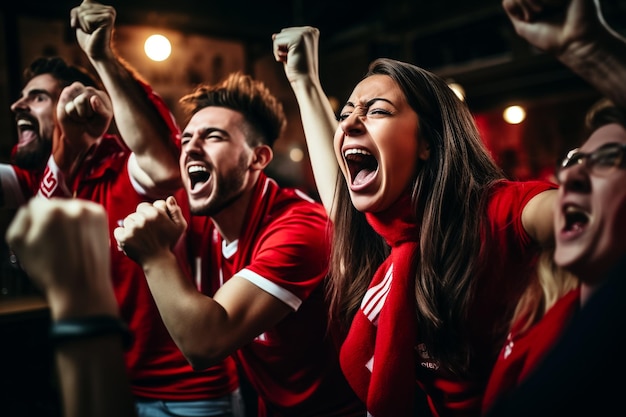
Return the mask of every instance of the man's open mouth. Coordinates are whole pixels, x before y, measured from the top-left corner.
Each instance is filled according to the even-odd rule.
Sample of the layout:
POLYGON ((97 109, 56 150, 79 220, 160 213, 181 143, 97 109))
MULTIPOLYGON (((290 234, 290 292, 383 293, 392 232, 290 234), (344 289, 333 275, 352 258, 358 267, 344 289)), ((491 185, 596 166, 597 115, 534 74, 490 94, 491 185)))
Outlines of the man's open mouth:
POLYGON ((208 181, 210 177, 210 173, 208 171, 205 166, 199 165, 190 165, 187 169, 188 174, 191 184, 192 191, 198 184, 202 184, 208 181))
POLYGON ((589 213, 578 207, 572 205, 568 205, 563 208, 563 212, 565 219, 565 224, 564 231, 574 231, 583 229, 587 225, 589 221, 589 213))

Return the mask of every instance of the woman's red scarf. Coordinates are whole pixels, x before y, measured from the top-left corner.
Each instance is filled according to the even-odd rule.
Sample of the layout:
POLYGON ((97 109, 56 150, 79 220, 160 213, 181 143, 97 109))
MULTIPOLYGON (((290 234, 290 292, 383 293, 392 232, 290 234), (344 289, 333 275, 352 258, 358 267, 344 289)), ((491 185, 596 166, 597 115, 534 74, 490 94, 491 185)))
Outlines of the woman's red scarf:
POLYGON ((365 402, 369 414, 375 417, 413 416, 415 384, 415 360, 414 349, 417 338, 414 289, 415 271, 411 262, 418 248, 419 230, 408 195, 396 202, 393 206, 381 213, 367 213, 366 218, 375 231, 381 235, 391 247, 391 254, 378 269, 373 278, 359 310, 356 314, 340 353, 341 367, 348 381, 359 397, 365 402))

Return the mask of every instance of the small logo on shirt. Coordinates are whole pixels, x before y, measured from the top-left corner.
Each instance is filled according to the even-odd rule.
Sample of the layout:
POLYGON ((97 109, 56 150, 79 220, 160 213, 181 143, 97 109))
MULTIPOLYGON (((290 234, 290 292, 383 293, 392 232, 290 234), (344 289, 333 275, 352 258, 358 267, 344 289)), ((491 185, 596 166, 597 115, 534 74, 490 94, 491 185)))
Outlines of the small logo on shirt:
POLYGON ((43 179, 40 185, 40 191, 46 198, 50 198, 54 192, 57 186, 58 182, 53 173, 47 166, 46 168, 43 179))
POLYGON ((433 370, 438 370, 440 366, 439 361, 434 359, 430 354, 427 349, 426 345, 423 343, 421 343, 416 346, 416 349, 419 362, 422 367, 433 370))

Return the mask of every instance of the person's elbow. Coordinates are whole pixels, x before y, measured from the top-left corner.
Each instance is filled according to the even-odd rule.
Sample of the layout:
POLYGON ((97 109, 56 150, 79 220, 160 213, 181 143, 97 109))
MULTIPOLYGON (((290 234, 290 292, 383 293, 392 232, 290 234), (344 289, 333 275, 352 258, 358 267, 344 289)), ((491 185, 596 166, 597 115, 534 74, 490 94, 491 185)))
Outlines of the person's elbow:
POLYGON ((185 344, 181 343, 179 347, 190 365, 195 371, 203 370, 219 363, 222 361, 232 353, 231 349, 209 342, 207 343, 193 343, 185 344))
POLYGON ((129 173, 136 183, 149 195, 167 196, 173 193, 182 187, 182 182, 180 170, 178 162, 175 158, 159 158, 147 156, 139 153, 133 153, 129 159, 128 165, 129 173))
POLYGON ((182 180, 178 166, 176 166, 175 169, 171 169, 163 170, 155 179, 153 185, 155 189, 166 191, 169 193, 173 193, 179 189, 183 186, 182 180))
POLYGON ((156 189, 160 189, 172 191, 182 187, 182 182, 181 173, 178 161, 176 158, 138 158, 138 164, 141 171, 146 174, 152 184, 156 189))
POLYGON ((556 207, 557 190, 551 189, 538 194, 529 201, 524 208, 522 214, 522 223, 524 228, 534 241, 543 247, 549 248, 554 246, 554 211, 556 207))

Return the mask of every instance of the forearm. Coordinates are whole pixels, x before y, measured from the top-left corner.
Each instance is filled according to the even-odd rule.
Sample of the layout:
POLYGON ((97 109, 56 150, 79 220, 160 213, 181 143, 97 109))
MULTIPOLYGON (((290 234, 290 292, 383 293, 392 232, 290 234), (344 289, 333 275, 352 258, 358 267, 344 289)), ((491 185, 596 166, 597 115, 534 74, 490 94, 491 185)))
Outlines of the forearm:
POLYGON ((624 81, 626 76, 626 40, 614 32, 607 30, 595 41, 586 43, 580 42, 571 46, 558 56, 559 60, 588 82, 602 94, 613 101, 619 107, 626 108, 626 85, 624 81))
POLYGON ((178 132, 173 119, 166 121, 163 114, 159 111, 135 76, 125 64, 115 57, 99 60, 91 60, 113 102, 114 117, 116 125, 123 140, 136 155, 139 168, 147 175, 138 175, 136 179, 146 188, 160 188, 166 190, 173 190, 180 186, 180 176, 178 164, 178 150, 173 139, 178 132))
MULTIPOLYGON (((114 330, 104 330, 96 324, 101 317, 111 322, 120 321, 117 303, 106 271, 107 277, 84 281, 75 281, 75 285, 70 285, 59 287, 51 286, 47 288, 46 295, 50 308, 54 331, 52 340, 65 413, 63 417, 82 417, 135 416, 134 403, 124 358, 125 332, 114 330), (85 323, 75 332, 59 331, 59 322, 64 322, 65 329, 74 327, 76 323, 85 323), (76 285, 84 282, 85 285, 76 285), (91 334, 90 325, 93 330, 91 334)), ((120 322, 120 329, 126 327, 120 322)))
POLYGON ((134 408, 128 378, 126 374, 122 344, 130 338, 127 327, 119 320, 118 306, 110 276, 109 238, 106 213, 101 205, 87 200, 59 198, 33 198, 17 212, 6 232, 6 243, 12 248, 28 275, 45 295, 49 305, 52 324, 50 334, 57 364, 65 417, 134 416, 134 408), (61 245, 57 242, 70 243, 61 245))
POLYGON ((125 367, 121 335, 112 333, 101 336, 67 341, 55 347, 55 357, 58 371, 61 375, 60 384, 65 412, 64 417, 80 417, 84 416, 99 417, 119 416, 123 417, 136 415, 130 386, 125 367))
MULTIPOLYGON (((90 149, 89 147, 81 147, 82 143, 80 140, 70 139, 67 134, 59 129, 55 129, 52 150, 52 159, 57 167, 62 178, 58 178, 63 182, 64 187, 69 188, 73 180, 90 149)), ((51 164, 49 160, 48 165, 51 164)))
POLYGON ((164 323, 174 341, 193 367, 197 369, 203 369, 216 363, 233 352, 220 346, 221 333, 225 336, 226 331, 227 315, 223 308, 211 298, 199 292, 194 286, 192 282, 183 272, 173 254, 156 257, 144 263, 143 267, 149 287, 164 323))
POLYGON ((334 196, 337 177, 340 173, 333 147, 333 137, 338 125, 331 105, 320 84, 310 79, 302 79, 297 81, 293 81, 291 85, 297 99, 313 172, 319 194, 328 214, 334 214, 334 196))

